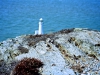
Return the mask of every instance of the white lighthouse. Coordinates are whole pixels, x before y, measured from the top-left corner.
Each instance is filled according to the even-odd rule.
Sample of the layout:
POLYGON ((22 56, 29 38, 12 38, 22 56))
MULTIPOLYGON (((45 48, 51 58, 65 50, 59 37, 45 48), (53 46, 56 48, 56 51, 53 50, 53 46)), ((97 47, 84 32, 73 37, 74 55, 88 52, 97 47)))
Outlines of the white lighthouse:
POLYGON ((43 21, 43 19, 41 17, 39 20, 39 29, 37 30, 35 30, 35 35, 42 35, 43 33, 42 25, 43 21))
POLYGON ((40 17, 39 24, 38 35, 42 35, 43 33, 42 25, 43 21, 42 17, 41 19, 40 17))

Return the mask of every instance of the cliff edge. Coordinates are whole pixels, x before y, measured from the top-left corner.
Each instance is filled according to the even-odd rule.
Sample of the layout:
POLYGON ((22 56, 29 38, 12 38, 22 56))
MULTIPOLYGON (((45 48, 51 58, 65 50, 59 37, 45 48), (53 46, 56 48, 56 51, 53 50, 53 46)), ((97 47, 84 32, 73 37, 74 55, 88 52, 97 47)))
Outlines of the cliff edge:
POLYGON ((96 75, 100 75, 100 32, 98 31, 89 30, 89 29, 74 28, 72 29, 65 29, 54 33, 41 35, 25 35, 21 36, 11 39, 9 39, 0 43, 0 74, 3 75, 10 75, 10 74, 14 67, 18 62, 19 61, 26 57, 29 58, 33 58, 41 60, 43 62, 44 66, 41 68, 39 70, 41 74, 42 75, 79 75, 90 75, 88 74, 96 75))

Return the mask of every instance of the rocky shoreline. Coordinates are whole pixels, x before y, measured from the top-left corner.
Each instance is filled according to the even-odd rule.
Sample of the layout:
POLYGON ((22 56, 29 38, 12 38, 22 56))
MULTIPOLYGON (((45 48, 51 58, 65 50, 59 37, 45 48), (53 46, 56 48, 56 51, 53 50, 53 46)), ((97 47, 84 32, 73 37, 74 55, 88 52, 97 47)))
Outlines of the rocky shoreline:
POLYGON ((44 65, 40 70, 41 75, 78 75, 100 75, 100 33, 99 31, 95 31, 86 29, 76 28, 72 28, 74 29, 67 29, 56 32, 51 34, 37 35, 25 35, 21 36, 11 39, 9 39, 0 43, 0 74, 3 75, 10 75, 10 73, 13 69, 17 62, 25 57, 31 58, 35 58, 41 60, 44 64, 44 65))

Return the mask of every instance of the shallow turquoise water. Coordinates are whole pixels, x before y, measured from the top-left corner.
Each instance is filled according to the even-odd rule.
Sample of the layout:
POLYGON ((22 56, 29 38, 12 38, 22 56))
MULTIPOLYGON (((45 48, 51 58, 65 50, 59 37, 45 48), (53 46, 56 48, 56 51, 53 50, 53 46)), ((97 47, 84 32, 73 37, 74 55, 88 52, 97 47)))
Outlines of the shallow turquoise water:
POLYGON ((40 18, 42 17, 44 19, 43 28, 44 33, 49 33, 58 31, 62 29, 73 28, 87 28, 95 30, 99 30, 100 32, 100 0, 48 0, 50 1, 46 0, 0 0, 0 41, 6 40, 7 38, 11 38, 22 35, 27 34, 34 34, 34 31, 38 29, 38 23, 40 18))

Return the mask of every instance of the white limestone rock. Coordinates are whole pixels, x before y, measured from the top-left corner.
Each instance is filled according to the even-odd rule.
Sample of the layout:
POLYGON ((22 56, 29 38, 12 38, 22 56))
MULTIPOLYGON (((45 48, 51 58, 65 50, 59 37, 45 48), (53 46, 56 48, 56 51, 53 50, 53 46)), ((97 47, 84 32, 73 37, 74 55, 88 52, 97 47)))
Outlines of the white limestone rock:
MULTIPOLYGON (((0 43, 0 61, 5 61, 6 63, 9 62, 9 63, 13 61, 14 60, 20 60, 26 57, 31 58, 35 58, 41 60, 44 64, 43 68, 40 69, 41 74, 44 75, 77 75, 75 74, 79 75, 94 74, 100 74, 100 32, 89 30, 80 28, 76 28, 72 31, 68 30, 59 31, 61 32, 46 35, 42 35, 38 36, 39 35, 27 35, 21 36, 11 39, 9 39, 0 43), (26 48, 29 50, 27 53, 21 53, 18 49, 19 46, 26 48), (29 44, 29 43, 35 43, 30 45, 29 44)), ((1 71, 0 72, 2 75, 1 71)))

